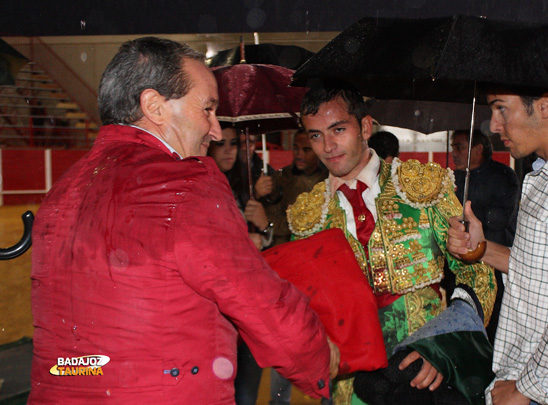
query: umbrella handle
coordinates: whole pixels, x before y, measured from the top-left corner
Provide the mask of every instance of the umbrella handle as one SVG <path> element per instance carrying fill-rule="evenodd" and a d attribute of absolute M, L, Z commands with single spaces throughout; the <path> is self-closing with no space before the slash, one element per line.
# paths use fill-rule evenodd
<path fill-rule="evenodd" d="M 486 249 L 486 241 L 480 241 L 474 250 L 470 249 L 468 251 L 466 254 L 461 254 L 459 255 L 462 261 L 466 263 L 473 263 L 478 261 L 482 258 L 485 253 Z M 459 221 L 465 226 L 465 231 L 469 233 L 469 221 L 463 220 Z"/>
<path fill-rule="evenodd" d="M 32 243 L 31 237 L 33 221 L 34 221 L 34 216 L 31 211 L 27 211 L 22 215 L 22 219 L 24 226 L 24 230 L 23 235 L 19 242 L 12 246 L 8 248 L 0 248 L 0 260 L 7 260 L 15 258 L 21 255 L 26 252 Z"/>

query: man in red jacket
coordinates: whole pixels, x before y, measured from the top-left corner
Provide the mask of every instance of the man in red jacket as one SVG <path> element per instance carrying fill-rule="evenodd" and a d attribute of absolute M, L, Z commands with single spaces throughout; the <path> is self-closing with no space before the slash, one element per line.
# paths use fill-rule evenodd
<path fill-rule="evenodd" d="M 123 403 L 234 404 L 233 380 L 236 373 L 237 334 L 241 335 L 262 367 L 274 367 L 308 395 L 328 397 L 330 370 L 337 370 L 337 348 L 329 343 L 323 328 L 302 294 L 272 271 L 247 236 L 247 230 L 225 178 L 212 159 L 205 156 L 209 141 L 222 139 L 215 113 L 218 101 L 216 80 L 204 63 L 203 55 L 175 42 L 151 37 L 125 43 L 105 70 L 99 89 L 99 107 L 103 125 L 91 151 L 61 177 L 45 198 L 36 217 L 33 234 L 32 305 L 35 328 L 30 403 Z"/>

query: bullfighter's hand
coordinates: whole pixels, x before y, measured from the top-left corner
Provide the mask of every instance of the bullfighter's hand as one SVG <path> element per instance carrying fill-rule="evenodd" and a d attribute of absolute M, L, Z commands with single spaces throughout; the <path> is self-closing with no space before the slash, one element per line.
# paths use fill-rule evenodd
<path fill-rule="evenodd" d="M 439 387 L 443 380 L 443 375 L 416 351 L 413 351 L 405 357 L 399 365 L 399 369 L 402 370 L 421 357 L 424 361 L 421 369 L 415 378 L 411 381 L 410 385 L 419 389 L 429 387 L 429 391 L 433 391 Z"/>

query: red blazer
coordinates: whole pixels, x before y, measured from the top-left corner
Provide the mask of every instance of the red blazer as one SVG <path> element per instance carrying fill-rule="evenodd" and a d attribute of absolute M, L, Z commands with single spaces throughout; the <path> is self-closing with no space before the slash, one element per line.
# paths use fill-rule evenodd
<path fill-rule="evenodd" d="M 35 327 L 31 393 L 29 403 L 125 403 L 234 404 L 233 380 L 236 373 L 236 345 L 238 331 L 262 367 L 275 367 L 305 392 L 314 396 L 328 396 L 329 351 L 324 330 L 305 297 L 289 283 L 279 278 L 267 265 L 248 237 L 246 225 L 235 203 L 228 182 L 210 157 L 193 157 L 180 160 L 153 136 L 136 128 L 112 125 L 102 127 L 91 151 L 71 168 L 48 193 L 37 214 L 33 231 L 32 306 Z M 103 375 L 57 376 L 49 372 L 59 359 L 88 355 L 105 355 L 111 360 L 101 368 Z"/>

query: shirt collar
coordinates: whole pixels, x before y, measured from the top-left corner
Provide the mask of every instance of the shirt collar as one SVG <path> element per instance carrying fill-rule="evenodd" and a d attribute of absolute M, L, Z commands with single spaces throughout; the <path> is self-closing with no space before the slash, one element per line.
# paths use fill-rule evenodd
<path fill-rule="evenodd" d="M 365 166 L 355 178 L 350 180 L 344 180 L 339 177 L 333 176 L 330 172 L 329 177 L 330 191 L 332 197 L 341 185 L 346 184 L 351 189 L 356 189 L 357 181 L 362 181 L 369 189 L 373 188 L 376 183 L 380 165 L 380 160 L 374 149 L 368 149 L 371 156 L 368 162 Z"/>
<path fill-rule="evenodd" d="M 533 173 L 531 174 L 538 174 L 540 171 L 544 166 L 546 162 L 545 160 L 540 157 L 538 157 L 532 165 Z"/>
<path fill-rule="evenodd" d="M 153 136 L 161 142 L 166 148 L 180 159 L 182 159 L 182 157 L 177 153 L 173 147 L 164 140 L 158 136 L 151 132 L 145 129 L 135 125 L 121 124 L 118 125 L 123 125 L 135 128 L 145 132 Z"/>

